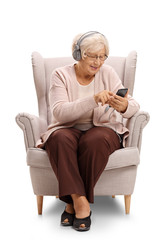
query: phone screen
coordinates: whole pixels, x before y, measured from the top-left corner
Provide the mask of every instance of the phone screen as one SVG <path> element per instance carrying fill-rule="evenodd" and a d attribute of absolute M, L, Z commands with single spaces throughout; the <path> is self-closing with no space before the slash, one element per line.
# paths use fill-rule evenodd
<path fill-rule="evenodd" d="M 128 88 L 123 88 L 125 89 L 119 89 L 116 94 L 117 95 L 123 97 L 125 96 L 128 90 Z"/>

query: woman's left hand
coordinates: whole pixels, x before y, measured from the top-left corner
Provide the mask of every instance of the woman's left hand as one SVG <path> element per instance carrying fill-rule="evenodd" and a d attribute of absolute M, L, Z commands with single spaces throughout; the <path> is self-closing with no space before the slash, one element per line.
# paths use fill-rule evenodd
<path fill-rule="evenodd" d="M 110 106 L 114 108 L 117 111 L 121 113 L 123 113 L 127 110 L 128 104 L 128 100 L 127 98 L 128 94 L 128 90 L 125 96 L 126 97 L 121 97 L 111 92 L 109 92 L 110 97 L 108 102 Z"/>

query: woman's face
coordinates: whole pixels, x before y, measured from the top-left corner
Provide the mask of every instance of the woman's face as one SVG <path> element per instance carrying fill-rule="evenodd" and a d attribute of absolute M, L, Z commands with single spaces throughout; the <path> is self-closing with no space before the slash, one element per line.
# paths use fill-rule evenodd
<path fill-rule="evenodd" d="M 100 50 L 95 52 L 91 52 L 87 51 L 86 54 L 85 58 L 80 61 L 80 63 L 82 66 L 82 68 L 85 74 L 91 76 L 95 75 L 100 69 L 100 68 L 104 63 L 106 55 L 105 56 L 106 52 L 105 54 L 105 48 L 104 48 Z"/>

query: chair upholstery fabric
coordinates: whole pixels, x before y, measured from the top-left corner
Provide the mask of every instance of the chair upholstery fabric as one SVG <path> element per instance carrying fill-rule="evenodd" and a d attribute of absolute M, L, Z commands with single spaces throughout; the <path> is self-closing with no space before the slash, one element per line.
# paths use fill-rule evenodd
<path fill-rule="evenodd" d="M 19 113 L 16 117 L 16 121 L 19 126 L 23 130 L 25 143 L 27 154 L 27 164 L 30 168 L 30 173 L 32 182 L 33 190 L 36 195 L 58 195 L 58 183 L 49 161 L 46 151 L 35 147 L 36 142 L 39 138 L 41 134 L 47 130 L 47 126 L 53 121 L 51 116 L 48 96 L 49 90 L 50 77 L 53 70 L 58 67 L 67 65 L 75 62 L 72 58 L 68 57 L 62 58 L 44 58 L 37 52 L 33 52 L 32 56 L 33 74 L 37 94 L 39 113 L 39 117 L 26 113 Z M 128 195 L 133 193 L 137 171 L 137 167 L 140 162 L 140 151 L 142 139 L 142 132 L 149 120 L 149 114 L 143 111 L 139 111 L 129 120 L 124 119 L 124 123 L 130 131 L 130 134 L 126 143 L 126 147 L 116 151 L 110 155 L 108 163 L 98 181 L 95 187 L 95 195 Z M 116 71 L 122 81 L 123 85 L 129 88 L 131 96 L 133 93 L 135 75 L 137 55 L 135 51 L 133 51 L 126 57 L 110 57 L 107 59 L 105 64 L 111 65 Z"/>
<path fill-rule="evenodd" d="M 114 169 L 119 168 L 130 166 L 136 166 L 138 165 L 140 161 L 139 156 L 139 152 L 137 148 L 135 147 L 127 147 L 129 148 L 120 149 L 111 154 L 108 161 L 107 165 L 104 170 Z M 27 165 L 33 167 L 45 168 L 49 168 L 51 167 L 49 159 L 46 151 L 42 149 L 38 148 L 29 148 L 27 152 Z"/>

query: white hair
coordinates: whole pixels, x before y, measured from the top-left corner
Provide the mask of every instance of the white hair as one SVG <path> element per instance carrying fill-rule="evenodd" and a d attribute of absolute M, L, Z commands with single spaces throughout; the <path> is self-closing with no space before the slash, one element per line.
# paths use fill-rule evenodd
<path fill-rule="evenodd" d="M 104 48 L 105 48 L 106 54 L 108 57 L 109 53 L 109 45 L 108 41 L 105 36 L 99 33 L 95 33 L 83 39 L 81 43 L 80 42 L 80 47 L 82 58 L 86 55 L 85 54 L 87 51 L 92 53 L 93 52 L 98 51 Z M 80 38 L 83 34 L 79 34 L 73 39 L 72 48 L 72 53 L 74 52 L 75 46 Z"/>

